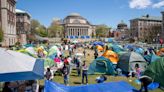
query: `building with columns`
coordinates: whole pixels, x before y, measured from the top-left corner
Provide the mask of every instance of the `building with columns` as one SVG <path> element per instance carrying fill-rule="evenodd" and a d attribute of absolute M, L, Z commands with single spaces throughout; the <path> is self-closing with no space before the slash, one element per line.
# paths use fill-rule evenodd
<path fill-rule="evenodd" d="M 76 38 L 80 38 L 85 36 L 88 37 L 93 37 L 91 36 L 95 34 L 95 32 L 96 26 L 92 25 L 84 18 L 78 14 L 77 13 L 73 13 L 69 15 L 65 18 L 64 18 L 63 22 L 65 38 L 70 38 L 71 36 L 75 36 Z"/>
<path fill-rule="evenodd" d="M 18 41 L 22 44 L 26 44 L 27 42 L 27 35 L 30 34 L 31 27 L 31 23 L 30 20 L 31 22 L 31 17 L 29 13 L 22 10 L 16 9 L 16 28 L 18 39 Z"/>
<path fill-rule="evenodd" d="M 2 46 L 9 47 L 7 46 L 12 46 L 17 42 L 16 27 L 16 19 L 15 8 L 16 0 L 0 0 L 1 4 L 0 2 L 1 6 L 0 4 L 1 8 L 0 7 L 1 11 L 1 26 L 4 34 L 4 38 L 2 44 Z"/>

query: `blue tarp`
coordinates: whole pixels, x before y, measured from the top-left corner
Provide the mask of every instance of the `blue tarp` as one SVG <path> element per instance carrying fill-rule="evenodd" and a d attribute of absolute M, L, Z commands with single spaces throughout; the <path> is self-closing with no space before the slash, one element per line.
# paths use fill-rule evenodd
<path fill-rule="evenodd" d="M 114 82 L 105 83 L 95 84 L 88 85 L 76 86 L 64 86 L 64 85 L 49 81 L 45 81 L 45 87 L 44 92 L 136 92 L 134 87 L 131 86 L 131 85 L 124 81 Z"/>

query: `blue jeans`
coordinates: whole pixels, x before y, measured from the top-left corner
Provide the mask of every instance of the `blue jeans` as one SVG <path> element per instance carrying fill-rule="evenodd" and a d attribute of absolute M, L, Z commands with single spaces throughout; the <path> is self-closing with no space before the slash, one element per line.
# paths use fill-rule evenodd
<path fill-rule="evenodd" d="M 68 81 L 69 79 L 68 75 L 64 75 L 64 84 L 67 85 L 68 85 Z"/>
<path fill-rule="evenodd" d="M 86 78 L 86 83 L 88 83 L 88 81 L 87 70 L 83 70 L 82 73 L 82 84 L 84 84 L 84 78 Z"/>

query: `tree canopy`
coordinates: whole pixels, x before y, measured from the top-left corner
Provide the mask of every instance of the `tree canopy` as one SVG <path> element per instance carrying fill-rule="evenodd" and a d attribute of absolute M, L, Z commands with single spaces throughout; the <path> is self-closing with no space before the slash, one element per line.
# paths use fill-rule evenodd
<path fill-rule="evenodd" d="M 97 27 L 96 30 L 96 36 L 99 37 L 107 37 L 109 34 L 110 28 L 106 25 L 101 25 Z"/>

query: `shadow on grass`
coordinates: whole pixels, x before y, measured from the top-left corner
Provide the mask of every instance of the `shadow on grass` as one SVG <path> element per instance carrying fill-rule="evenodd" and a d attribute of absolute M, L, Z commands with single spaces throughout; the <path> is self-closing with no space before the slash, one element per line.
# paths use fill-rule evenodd
<path fill-rule="evenodd" d="M 75 84 L 81 84 L 81 82 L 72 82 Z"/>

